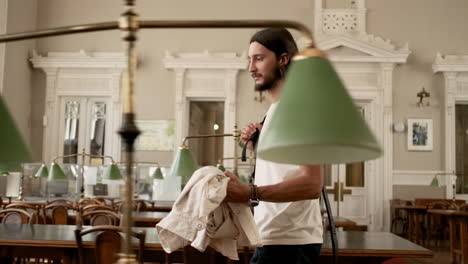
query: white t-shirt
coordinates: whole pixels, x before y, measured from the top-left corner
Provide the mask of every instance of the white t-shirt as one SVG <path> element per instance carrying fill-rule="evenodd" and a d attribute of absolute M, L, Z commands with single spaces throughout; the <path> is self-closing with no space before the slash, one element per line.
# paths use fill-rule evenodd
<path fill-rule="evenodd" d="M 257 207 L 255 207 L 254 216 L 256 222 L 264 245 L 297 245 L 319 243 L 323 243 L 322 232 L 323 232 L 319 201 L 318 199 L 279 203 L 261 201 Z M 299 165 L 275 163 L 257 158 L 256 165 L 255 184 L 259 186 L 270 185 L 279 183 L 287 179 L 297 177 Z M 262 130 L 263 132 L 268 127 L 273 113 L 276 109 L 277 103 L 270 105 Z M 262 132 L 259 137 L 262 137 Z"/>

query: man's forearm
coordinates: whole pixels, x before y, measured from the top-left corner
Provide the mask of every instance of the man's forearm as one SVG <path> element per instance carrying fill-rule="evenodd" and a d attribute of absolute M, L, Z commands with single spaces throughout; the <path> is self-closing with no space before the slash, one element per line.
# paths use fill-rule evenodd
<path fill-rule="evenodd" d="M 278 202 L 288 202 L 311 199 L 316 199 L 320 197 L 320 195 L 323 183 L 322 169 L 318 166 L 302 166 L 299 170 L 300 175 L 294 178 L 286 180 L 277 184 L 258 187 L 258 195 L 261 201 Z"/>

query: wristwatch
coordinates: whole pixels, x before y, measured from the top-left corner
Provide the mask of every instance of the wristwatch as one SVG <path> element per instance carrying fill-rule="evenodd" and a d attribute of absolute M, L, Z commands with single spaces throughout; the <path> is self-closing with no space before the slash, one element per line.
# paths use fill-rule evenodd
<path fill-rule="evenodd" d="M 257 186 L 253 184 L 251 185 L 250 185 L 252 190 L 250 200 L 249 198 L 249 202 L 248 202 L 250 207 L 254 207 L 258 205 L 260 201 L 259 200 Z"/>

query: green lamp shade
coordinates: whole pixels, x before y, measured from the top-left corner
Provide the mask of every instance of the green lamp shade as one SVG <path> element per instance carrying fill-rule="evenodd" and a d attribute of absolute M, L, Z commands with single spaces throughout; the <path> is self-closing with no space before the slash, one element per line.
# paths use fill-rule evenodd
<path fill-rule="evenodd" d="M 184 184 L 188 182 L 188 180 L 192 175 L 199 167 L 190 150 L 185 146 L 181 146 L 178 150 L 176 154 L 176 156 L 173 163 L 171 167 L 171 175 L 177 176 L 181 176 L 182 178 L 182 184 Z"/>
<path fill-rule="evenodd" d="M 58 164 L 54 163 L 52 163 L 49 175 L 48 176 L 48 181 L 59 181 L 68 180 L 68 178 Z"/>
<path fill-rule="evenodd" d="M 216 167 L 223 172 L 227 171 L 226 170 L 224 166 L 222 165 L 224 164 L 217 164 L 217 166 Z"/>
<path fill-rule="evenodd" d="M 152 179 L 164 179 L 162 171 L 160 167 L 158 165 L 154 171 L 151 176 Z"/>
<path fill-rule="evenodd" d="M 439 187 L 439 182 L 437 176 L 438 175 L 435 175 L 432 180 L 430 184 L 430 186 L 435 187 Z"/>
<path fill-rule="evenodd" d="M 381 148 L 347 92 L 343 84 L 329 61 L 321 57 L 311 57 L 293 62 L 289 70 L 277 108 L 273 114 L 269 125 L 262 133 L 258 147 L 258 156 L 263 159 L 281 163 L 311 165 L 341 163 L 348 163 L 378 158 L 381 154 Z"/>
<path fill-rule="evenodd" d="M 31 162 L 31 155 L 20 134 L 1 96 L 0 97 L 0 172 L 21 171 L 21 163 Z"/>
<path fill-rule="evenodd" d="M 41 177 L 39 178 L 48 177 L 48 175 L 49 175 L 47 166 L 44 164 L 43 163 L 37 172 L 36 171 L 35 177 Z"/>
<path fill-rule="evenodd" d="M 107 167 L 104 173 L 104 174 L 103 178 L 109 180 L 120 180 L 123 178 L 117 165 L 118 164 L 113 163 Z"/>

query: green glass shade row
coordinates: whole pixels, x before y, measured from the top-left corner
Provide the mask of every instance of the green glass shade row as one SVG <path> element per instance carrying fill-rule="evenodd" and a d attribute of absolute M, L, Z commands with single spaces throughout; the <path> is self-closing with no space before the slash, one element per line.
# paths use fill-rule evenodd
<path fill-rule="evenodd" d="M 154 171 L 151 176 L 152 179 L 164 179 L 162 171 L 160 167 L 158 165 Z"/>
<path fill-rule="evenodd" d="M 301 164 L 308 165 L 346 163 L 375 159 L 381 155 L 381 149 L 376 139 L 362 117 L 336 72 L 328 60 L 320 57 L 310 57 L 305 59 L 294 61 L 288 72 L 277 109 L 273 114 L 269 125 L 262 134 L 257 151 L 260 158 L 280 163 Z"/>
<path fill-rule="evenodd" d="M 188 180 L 192 175 L 199 167 L 191 152 L 188 148 L 184 147 L 180 147 L 177 152 L 173 163 L 171 167 L 171 175 L 177 176 L 181 176 L 182 178 L 182 184 L 184 184 L 188 182 Z"/>
<path fill-rule="evenodd" d="M 44 164 L 43 163 L 37 172 L 36 171 L 35 177 L 46 178 L 47 178 L 49 174 L 47 166 Z"/>
<path fill-rule="evenodd" d="M 103 178 L 109 180 L 119 180 L 123 179 L 122 174 L 121 176 L 120 170 L 117 165 L 118 164 L 113 163 L 107 167 L 104 173 Z"/>
<path fill-rule="evenodd" d="M 32 158 L 28 148 L 24 142 L 8 110 L 6 105 L 0 95 L 0 172 L 4 173 L 12 171 L 22 171 L 21 163 L 31 162 Z"/>
<path fill-rule="evenodd" d="M 223 172 L 227 171 L 226 170 L 224 166 L 222 165 L 224 164 L 217 164 L 217 166 L 216 167 Z"/>
<path fill-rule="evenodd" d="M 60 180 L 58 181 L 68 180 L 68 178 L 58 164 L 54 163 L 52 163 L 50 171 L 48 177 L 48 181 L 55 181 Z"/>

